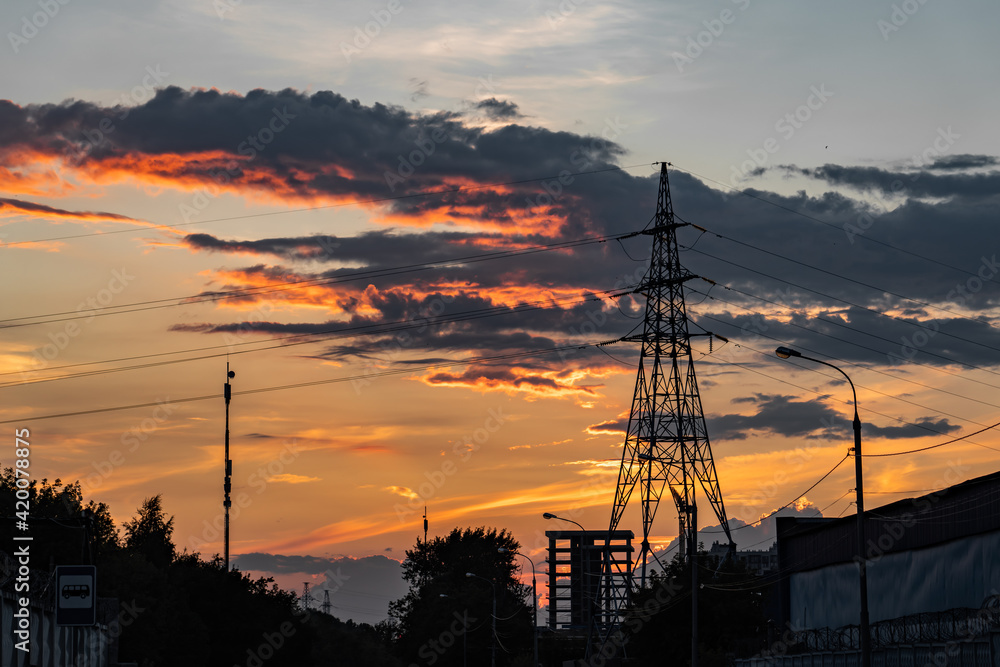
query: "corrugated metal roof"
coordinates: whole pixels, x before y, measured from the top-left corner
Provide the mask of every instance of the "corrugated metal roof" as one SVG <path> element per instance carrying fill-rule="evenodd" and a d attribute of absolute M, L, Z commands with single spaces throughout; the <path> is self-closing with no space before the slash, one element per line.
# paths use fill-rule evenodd
<path fill-rule="evenodd" d="M 891 553 L 922 548 L 981 533 L 1000 530 L 1000 471 L 970 480 L 939 491 L 914 498 L 903 499 L 865 512 L 865 544 L 867 558 L 874 558 Z M 776 522 L 780 566 L 783 574 L 813 569 L 828 565 L 853 561 L 857 553 L 857 519 L 855 515 L 836 519 L 804 519 L 792 517 L 777 517 Z"/>

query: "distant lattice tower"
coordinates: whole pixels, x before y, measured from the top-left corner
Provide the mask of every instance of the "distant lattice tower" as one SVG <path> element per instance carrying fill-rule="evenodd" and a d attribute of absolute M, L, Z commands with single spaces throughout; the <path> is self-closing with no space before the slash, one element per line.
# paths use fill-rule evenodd
<path fill-rule="evenodd" d="M 304 582 L 304 587 L 300 602 L 303 608 L 303 609 L 307 610 L 311 608 L 312 603 L 314 599 L 310 591 L 310 582 Z"/>
<path fill-rule="evenodd" d="M 324 589 L 324 597 L 323 601 L 321 605 L 321 611 L 327 615 L 331 615 L 332 605 L 330 599 L 329 593 L 330 593 L 328 589 Z"/>
<path fill-rule="evenodd" d="M 696 544 L 697 524 L 694 483 L 700 484 L 733 549 L 732 540 L 710 446 L 693 362 L 684 295 L 684 282 L 696 277 L 681 266 L 675 230 L 688 224 L 675 222 L 666 164 L 662 162 L 656 215 L 641 233 L 652 238 L 652 256 L 649 271 L 634 292 L 647 296 L 643 333 L 621 339 L 641 343 L 641 353 L 608 534 L 618 528 L 633 493 L 638 489 L 643 524 L 641 550 L 635 566 L 641 567 L 640 585 L 645 585 L 647 560 L 652 553 L 649 538 L 662 494 L 668 486 L 678 509 L 682 544 Z M 602 583 L 597 613 L 598 623 L 606 639 L 619 622 L 618 613 L 627 604 L 633 582 L 631 566 L 607 558 L 602 571 Z"/>

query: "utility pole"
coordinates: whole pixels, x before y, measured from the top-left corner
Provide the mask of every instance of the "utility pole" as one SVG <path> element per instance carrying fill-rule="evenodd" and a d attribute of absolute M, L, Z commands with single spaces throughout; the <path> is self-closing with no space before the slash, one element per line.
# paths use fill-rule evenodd
<path fill-rule="evenodd" d="M 229 456 L 230 433 L 229 424 L 229 408 L 232 394 L 230 380 L 235 377 L 235 372 L 230 370 L 227 361 L 227 379 L 224 385 L 225 413 L 225 442 L 224 465 L 224 510 L 225 514 L 224 529 L 224 560 L 226 572 L 230 570 L 230 519 L 229 512 L 231 505 L 231 488 L 232 462 Z"/>

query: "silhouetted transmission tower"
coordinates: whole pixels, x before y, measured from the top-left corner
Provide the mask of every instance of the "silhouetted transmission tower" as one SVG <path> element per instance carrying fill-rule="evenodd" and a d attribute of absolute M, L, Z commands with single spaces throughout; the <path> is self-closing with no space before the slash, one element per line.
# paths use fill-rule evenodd
<path fill-rule="evenodd" d="M 652 237 L 652 257 L 648 272 L 634 292 L 647 296 L 643 333 L 621 339 L 641 343 L 641 353 L 608 534 L 618 528 L 630 499 L 638 492 L 642 516 L 642 543 L 636 567 L 641 563 L 640 585 L 646 585 L 646 561 L 652 553 L 649 539 L 660 500 L 667 486 L 680 516 L 682 553 L 686 547 L 689 559 L 697 557 L 696 479 L 701 486 L 734 549 L 712 455 L 695 373 L 690 341 L 694 334 L 689 334 L 683 283 L 695 277 L 681 266 L 675 230 L 688 224 L 675 222 L 666 165 L 662 162 L 656 215 L 641 233 Z M 610 559 L 605 551 L 599 604 L 594 616 L 605 643 L 619 626 L 619 612 L 628 602 L 633 576 L 630 563 Z"/>
<path fill-rule="evenodd" d="M 329 594 L 331 592 L 327 589 L 324 589 L 324 598 L 321 607 L 321 611 L 326 614 L 330 616 L 332 609 L 332 605 Z"/>
<path fill-rule="evenodd" d="M 304 587 L 302 595 L 300 598 L 300 603 L 303 609 L 307 610 L 311 609 L 312 601 L 313 603 L 314 598 L 310 592 L 310 582 L 304 582 Z"/>

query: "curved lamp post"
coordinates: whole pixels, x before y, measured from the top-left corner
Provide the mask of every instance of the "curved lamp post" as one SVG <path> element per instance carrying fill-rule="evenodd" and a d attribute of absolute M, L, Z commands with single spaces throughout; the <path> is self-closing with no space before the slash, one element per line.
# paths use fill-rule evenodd
<path fill-rule="evenodd" d="M 799 358 L 815 362 L 833 368 L 846 378 L 852 390 L 854 406 L 853 426 L 855 445 L 857 524 L 857 561 L 859 566 L 860 610 L 860 635 L 861 667 L 871 667 L 870 627 L 867 588 L 867 565 L 864 549 L 864 515 L 861 428 L 861 422 L 858 415 L 856 390 L 850 377 L 842 369 L 828 362 L 806 356 L 797 351 L 782 345 L 775 350 L 776 355 L 781 359 Z"/>
<path fill-rule="evenodd" d="M 496 631 L 497 609 L 496 588 L 495 583 L 491 580 L 467 571 L 466 577 L 480 579 L 490 584 L 493 592 L 492 630 L 491 653 L 491 667 L 496 667 Z"/>
<path fill-rule="evenodd" d="M 515 550 L 513 551 L 503 547 L 498 547 L 498 553 L 511 553 L 526 558 L 531 565 L 532 569 L 532 584 L 533 606 L 533 642 L 534 666 L 538 667 L 538 638 L 537 607 L 536 576 L 534 563 L 532 559 L 526 555 Z"/>
<path fill-rule="evenodd" d="M 553 519 L 557 519 L 568 522 L 574 524 L 584 531 L 586 530 L 582 525 L 577 522 L 570 519 L 567 519 L 548 512 L 542 514 L 544 519 L 548 520 Z"/>

